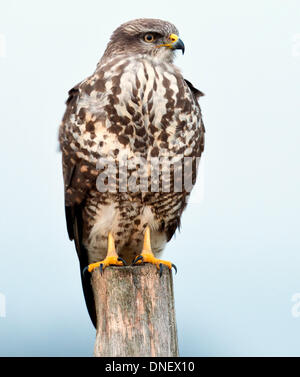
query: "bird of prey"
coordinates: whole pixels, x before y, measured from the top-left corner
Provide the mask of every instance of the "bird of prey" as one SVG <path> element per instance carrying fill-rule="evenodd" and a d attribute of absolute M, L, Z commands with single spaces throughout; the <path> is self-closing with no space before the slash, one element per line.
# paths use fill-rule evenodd
<path fill-rule="evenodd" d="M 69 239 L 74 240 L 80 264 L 84 295 L 92 323 L 96 324 L 94 299 L 90 281 L 85 279 L 83 272 L 86 268 L 90 272 L 97 268 L 102 272 L 110 265 L 153 263 L 161 271 L 162 267 L 172 268 L 172 263 L 157 258 L 180 225 L 180 219 L 196 177 L 197 163 L 204 149 L 204 127 L 197 98 L 204 94 L 184 78 L 173 62 L 177 50 L 184 52 L 184 45 L 175 26 L 168 22 L 157 19 L 138 19 L 123 24 L 114 31 L 104 53 L 93 74 L 70 90 L 65 113 L 59 131 L 59 139 L 62 157 L 65 197 L 65 211 Z M 138 190 L 120 189 L 121 180 L 126 181 L 120 167 L 123 160 L 127 160 L 127 182 L 144 182 L 148 180 L 153 160 L 158 161 L 159 171 L 155 179 L 151 180 L 156 189 Z M 108 169 L 101 161 L 114 161 L 118 171 L 113 178 L 114 169 L 110 170 L 103 181 L 108 187 L 107 191 L 99 189 L 98 178 Z M 190 188 L 176 189 L 174 184 L 186 174 L 191 180 Z M 164 165 L 161 160 L 172 162 L 174 158 L 177 164 L 171 164 L 169 178 L 164 178 Z M 145 162 L 146 170 L 133 163 L 137 158 Z M 189 162 L 182 169 L 177 165 L 184 160 Z"/>

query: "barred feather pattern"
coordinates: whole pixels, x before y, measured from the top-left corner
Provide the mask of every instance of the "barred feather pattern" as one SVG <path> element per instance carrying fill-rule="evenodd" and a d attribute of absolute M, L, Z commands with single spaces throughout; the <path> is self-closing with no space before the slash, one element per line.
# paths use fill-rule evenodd
<path fill-rule="evenodd" d="M 99 161 L 114 160 L 119 167 L 119 160 L 135 161 L 138 156 L 148 163 L 154 158 L 175 159 L 181 161 L 186 157 L 190 157 L 192 165 L 192 184 L 195 183 L 197 168 L 196 159 L 200 157 L 204 147 L 204 128 L 197 96 L 201 93 L 183 78 L 179 70 L 171 63 L 162 61 L 156 57 L 143 54 L 131 55 L 121 54 L 104 60 L 98 65 L 94 74 L 70 90 L 65 114 L 60 128 L 59 137 L 63 158 L 63 167 L 66 208 L 76 206 L 81 210 L 83 227 L 82 234 L 82 242 L 88 254 L 88 262 L 92 263 L 104 259 L 106 254 L 108 232 L 112 232 L 119 256 L 130 262 L 142 251 L 143 231 L 148 224 L 151 229 L 151 241 L 154 253 L 159 255 L 180 224 L 180 218 L 187 202 L 189 191 L 185 189 L 178 193 L 171 187 L 174 183 L 174 167 L 171 166 L 170 183 L 170 192 L 163 192 L 163 173 L 158 176 L 159 188 L 158 192 L 143 192 L 119 191 L 121 174 L 117 174 L 114 181 L 115 191 L 100 192 L 97 188 L 97 179 L 104 169 L 99 166 Z M 146 171 L 142 174 L 134 163 L 129 170 L 132 177 L 140 181 L 145 173 L 150 187 L 149 178 Z"/>

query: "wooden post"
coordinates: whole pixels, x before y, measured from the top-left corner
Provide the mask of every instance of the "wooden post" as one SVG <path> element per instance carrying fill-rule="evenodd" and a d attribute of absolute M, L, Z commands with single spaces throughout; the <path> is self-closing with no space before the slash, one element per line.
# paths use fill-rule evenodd
<path fill-rule="evenodd" d="M 164 268 L 161 278 L 156 267 L 147 263 L 146 265 L 125 267 L 108 267 L 101 276 L 99 270 L 95 270 L 92 274 L 92 284 L 94 292 L 97 317 L 97 331 L 94 351 L 94 355 L 100 357 L 123 357 L 152 356 L 156 357 L 171 356 L 178 356 L 178 346 L 174 302 L 172 272 Z"/>

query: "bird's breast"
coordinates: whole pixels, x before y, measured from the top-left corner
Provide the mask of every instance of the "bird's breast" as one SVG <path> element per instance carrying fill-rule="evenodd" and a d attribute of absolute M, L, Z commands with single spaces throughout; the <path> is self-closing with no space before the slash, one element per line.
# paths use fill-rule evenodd
<path fill-rule="evenodd" d="M 142 57 L 136 58 L 118 59 L 114 62 L 110 61 L 98 69 L 94 75 L 86 81 L 82 88 L 74 120 L 77 126 L 76 141 L 85 151 L 77 150 L 81 157 L 88 158 L 95 164 L 99 158 L 114 158 L 126 155 L 129 159 L 138 155 L 147 158 L 160 156 L 164 157 L 181 154 L 189 155 L 197 142 L 197 128 L 199 128 L 200 114 L 199 106 L 194 100 L 179 71 L 171 64 L 156 64 L 149 58 Z"/>

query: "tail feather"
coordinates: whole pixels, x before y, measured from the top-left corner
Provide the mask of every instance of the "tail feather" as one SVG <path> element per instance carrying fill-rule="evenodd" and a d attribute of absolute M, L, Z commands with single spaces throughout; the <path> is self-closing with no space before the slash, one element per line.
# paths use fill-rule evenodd
<path fill-rule="evenodd" d="M 70 207 L 65 206 L 66 212 L 67 226 L 70 239 L 74 240 L 77 253 L 79 259 L 81 280 L 82 284 L 83 291 L 86 304 L 89 315 L 94 326 L 96 329 L 97 322 L 96 311 L 95 306 L 94 295 L 91 283 L 91 275 L 87 273 L 84 276 L 83 272 L 84 268 L 88 266 L 88 254 L 82 242 L 82 231 L 83 227 L 82 214 L 82 205 L 77 205 Z"/>
<path fill-rule="evenodd" d="M 85 301 L 90 318 L 95 328 L 96 328 L 97 324 L 97 320 L 95 304 L 94 295 L 91 283 L 91 276 L 89 273 L 85 274 L 84 275 L 83 271 L 86 266 L 87 265 L 83 266 L 81 263 L 80 266 L 80 270 L 82 285 Z"/>

